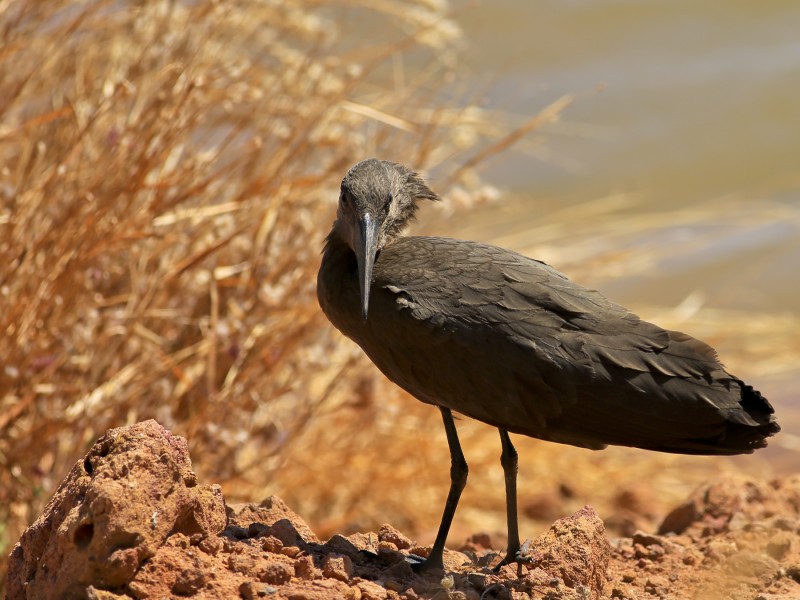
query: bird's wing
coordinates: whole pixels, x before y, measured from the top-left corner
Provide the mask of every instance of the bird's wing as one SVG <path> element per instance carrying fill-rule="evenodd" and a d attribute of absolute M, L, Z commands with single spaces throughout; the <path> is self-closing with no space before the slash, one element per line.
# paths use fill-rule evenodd
<path fill-rule="evenodd" d="M 593 290 L 583 288 L 544 263 L 496 247 L 441 238 L 403 238 L 383 251 L 387 256 L 377 262 L 391 268 L 377 269 L 374 287 L 382 290 L 394 302 L 394 316 L 385 315 L 383 323 L 393 322 L 407 346 L 403 352 L 433 352 L 426 358 L 393 357 L 405 372 L 398 383 L 419 397 L 433 388 L 431 402 L 451 394 L 451 408 L 502 427 L 526 417 L 534 429 L 545 430 L 566 411 L 591 402 L 591 412 L 624 421 L 627 415 L 645 423 L 651 416 L 656 427 L 664 415 L 684 421 L 717 426 L 724 420 L 719 409 L 740 409 L 729 390 L 733 379 L 724 371 L 711 347 L 682 333 L 671 332 L 647 322 Z M 466 374 L 457 365 L 481 366 L 480 373 Z M 428 360 L 440 373 L 424 373 L 423 360 Z M 557 439 L 594 447 L 600 445 L 578 441 Z M 675 379 L 688 384 L 678 386 L 665 384 Z M 437 378 L 451 378 L 438 384 L 432 381 Z M 458 376 L 445 375 L 444 371 L 455 371 Z"/>

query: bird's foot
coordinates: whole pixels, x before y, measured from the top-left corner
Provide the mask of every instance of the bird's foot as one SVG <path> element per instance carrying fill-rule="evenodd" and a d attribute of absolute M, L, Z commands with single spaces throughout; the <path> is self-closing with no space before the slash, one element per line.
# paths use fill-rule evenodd
<path fill-rule="evenodd" d="M 408 554 L 406 557 L 406 562 L 409 563 L 413 571 L 418 574 L 434 570 L 444 570 L 443 561 L 441 556 L 436 557 L 432 555 L 427 558 L 425 558 L 415 554 Z"/>
<path fill-rule="evenodd" d="M 507 554 L 499 563 L 492 568 L 492 569 L 496 574 L 502 567 L 517 561 L 516 554 L 512 555 L 513 554 Z"/>
<path fill-rule="evenodd" d="M 504 566 L 513 563 L 517 563 L 518 565 L 529 564 L 533 561 L 533 559 L 530 553 L 530 541 L 526 540 L 521 547 L 513 548 L 509 548 L 508 552 L 504 559 L 493 568 L 496 573 Z"/>

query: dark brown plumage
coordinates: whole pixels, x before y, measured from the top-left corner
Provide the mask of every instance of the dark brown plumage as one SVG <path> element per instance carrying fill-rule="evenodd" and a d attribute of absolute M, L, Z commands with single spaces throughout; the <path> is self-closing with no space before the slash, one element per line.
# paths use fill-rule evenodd
<path fill-rule="evenodd" d="M 401 237 L 401 231 L 414 214 L 419 199 L 438 199 L 417 174 L 398 164 L 372 159 L 356 164 L 343 179 L 337 218 L 327 240 L 318 277 L 318 299 L 325 314 L 340 331 L 356 342 L 387 377 L 420 400 L 441 408 L 451 452 L 451 489 L 436 544 L 424 567 L 441 567 L 441 553 L 461 490 L 466 483 L 467 469 L 450 411 L 455 411 L 500 428 L 503 464 L 506 476 L 509 534 L 508 563 L 519 549 L 516 519 L 516 454 L 507 432 L 594 449 L 612 444 L 685 454 L 740 454 L 766 446 L 766 438 L 780 431 L 768 401 L 757 391 L 723 369 L 712 347 L 683 333 L 665 330 L 645 321 L 596 292 L 577 285 L 546 264 L 494 246 L 438 237 Z"/>

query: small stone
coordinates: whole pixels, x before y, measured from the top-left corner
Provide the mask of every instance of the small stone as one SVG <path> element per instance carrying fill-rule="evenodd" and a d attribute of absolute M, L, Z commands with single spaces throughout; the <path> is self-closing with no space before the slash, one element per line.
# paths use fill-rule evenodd
<path fill-rule="evenodd" d="M 666 516 L 659 528 L 659 534 L 663 534 L 671 532 L 682 533 L 692 525 L 701 516 L 695 501 L 688 500 L 674 509 Z"/>
<path fill-rule="evenodd" d="M 398 549 L 407 549 L 411 548 L 412 544 L 411 540 L 389 524 L 385 524 L 381 526 L 378 536 L 379 541 L 392 543 Z"/>
<path fill-rule="evenodd" d="M 798 583 L 800 583 L 800 565 L 796 564 L 787 567 L 785 571 L 787 576 L 791 578 Z"/>
<path fill-rule="evenodd" d="M 308 580 L 312 580 L 320 574 L 319 569 L 316 568 L 314 564 L 313 557 L 309 556 L 302 556 L 295 560 L 294 566 L 295 572 L 295 576 L 301 579 Z"/>
<path fill-rule="evenodd" d="M 782 531 L 774 536 L 767 544 L 767 553 L 773 558 L 777 560 L 782 560 L 789 552 L 791 550 L 792 540 L 794 536 L 788 532 Z"/>
<path fill-rule="evenodd" d="M 558 518 L 561 513 L 561 509 L 563 504 L 563 498 L 555 491 L 549 491 L 540 493 L 532 496 L 522 504 L 521 511 L 528 517 L 532 519 L 550 521 Z M 491 546 L 484 546 L 488 549 Z"/>
<path fill-rule="evenodd" d="M 343 582 L 347 582 L 352 578 L 353 572 L 353 563 L 349 556 L 343 555 L 328 555 L 323 562 L 322 571 L 324 576 L 336 579 Z"/>
<path fill-rule="evenodd" d="M 259 580 L 264 583 L 278 585 L 286 583 L 291 579 L 294 574 L 294 569 L 290 568 L 288 564 L 273 562 L 269 562 L 259 574 Z"/>
<path fill-rule="evenodd" d="M 631 583 L 635 581 L 636 579 L 636 574 L 632 572 L 628 571 L 622 573 L 622 581 L 626 583 Z"/>
<path fill-rule="evenodd" d="M 646 547 L 656 544 L 662 544 L 662 537 L 660 536 L 648 534 L 641 531 L 637 531 L 637 532 L 633 534 L 632 539 L 633 543 Z"/>
<path fill-rule="evenodd" d="M 277 592 L 277 589 L 271 586 L 255 582 L 249 581 L 242 583 L 239 587 L 239 591 L 240 597 L 244 600 L 255 600 L 271 596 Z"/>
<path fill-rule="evenodd" d="M 177 595 L 182 596 L 190 596 L 196 594 L 204 587 L 206 582 L 205 575 L 202 571 L 194 569 L 183 569 L 178 575 L 175 582 L 172 587 L 172 592 Z"/>
<path fill-rule="evenodd" d="M 190 543 L 189 537 L 181 533 L 177 533 L 169 537 L 169 543 L 176 548 L 180 548 L 184 549 L 188 548 L 191 544 Z"/>
<path fill-rule="evenodd" d="M 345 600 L 361 600 L 362 596 L 362 593 L 359 587 L 350 587 L 345 595 Z"/>
<path fill-rule="evenodd" d="M 217 536 L 208 536 L 199 542 L 198 547 L 200 550 L 212 556 L 216 556 L 223 548 L 223 540 Z"/>
<path fill-rule="evenodd" d="M 669 589 L 670 583 L 668 579 L 664 577 L 658 576 L 649 576 L 645 584 L 645 590 L 650 593 L 653 594 Z"/>
<path fill-rule="evenodd" d="M 273 553 L 281 553 L 283 548 L 283 544 L 279 538 L 272 536 L 268 536 L 259 539 L 262 550 Z"/>
<path fill-rule="evenodd" d="M 370 581 L 360 581 L 357 583 L 357 587 L 361 592 L 361 596 L 362 600 L 386 600 L 388 595 L 386 590 L 379 585 Z"/>
<path fill-rule="evenodd" d="M 296 546 L 285 546 L 281 548 L 280 553 L 291 558 L 295 558 L 301 553 L 301 549 Z"/>
<path fill-rule="evenodd" d="M 759 577 L 771 575 L 778 570 L 779 566 L 775 560 L 762 554 L 750 551 L 739 551 L 728 558 L 726 562 L 726 566 L 732 573 L 736 573 L 745 577 Z"/>

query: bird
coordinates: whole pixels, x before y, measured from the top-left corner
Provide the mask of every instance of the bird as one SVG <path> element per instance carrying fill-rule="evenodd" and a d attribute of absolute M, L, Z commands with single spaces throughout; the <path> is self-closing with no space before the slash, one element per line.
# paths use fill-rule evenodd
<path fill-rule="evenodd" d="M 450 453 L 450 486 L 437 536 L 427 558 L 414 557 L 414 570 L 442 569 L 445 543 L 469 469 L 458 438 L 453 412 L 498 428 L 505 484 L 508 534 L 507 554 L 498 567 L 520 558 L 516 483 L 519 459 L 509 433 L 596 450 L 615 445 L 691 455 L 731 455 L 749 453 L 766 446 L 766 439 L 780 431 L 772 406 L 762 394 L 726 370 L 712 347 L 686 334 L 668 330 L 644 320 L 599 293 L 576 284 L 545 263 L 496 246 L 442 237 L 405 236 L 405 228 L 415 217 L 419 202 L 440 200 L 421 175 L 403 164 L 372 158 L 352 166 L 341 182 L 336 218 L 325 241 L 317 281 L 318 302 L 326 317 L 340 332 L 360 346 L 377 368 L 390 380 L 422 402 L 440 408 Z"/>

